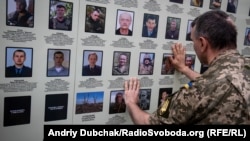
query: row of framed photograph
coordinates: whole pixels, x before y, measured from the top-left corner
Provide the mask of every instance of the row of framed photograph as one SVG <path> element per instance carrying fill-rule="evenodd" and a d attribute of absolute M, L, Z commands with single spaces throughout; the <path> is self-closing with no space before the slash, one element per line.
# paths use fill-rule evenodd
<path fill-rule="evenodd" d="M 25 124 L 30 124 L 31 108 L 32 108 L 31 104 L 32 96 L 17 96 L 15 97 L 4 97 L 4 117 L 3 124 L 5 127 L 9 126 L 13 126 Z M 45 94 L 45 100 L 44 121 L 46 122 L 59 120 L 63 120 L 67 119 L 68 103 L 68 93 L 60 93 L 56 94 Z M 93 92 L 82 92 L 76 93 L 75 105 L 75 115 L 79 115 L 81 114 L 103 112 L 104 110 L 104 102 L 105 93 L 102 91 L 97 91 Z M 124 99 L 124 90 L 111 90 L 110 92 L 109 99 L 108 114 L 121 114 L 126 112 L 126 105 Z M 151 97 L 151 89 L 140 89 L 139 94 L 139 101 L 138 106 L 143 110 L 149 110 L 152 102 Z M 168 95 L 172 93 L 172 88 L 160 88 L 157 102 L 159 107 L 168 96 Z"/>
<path fill-rule="evenodd" d="M 6 47 L 6 64 L 5 77 L 32 77 L 33 55 L 33 48 L 23 47 Z M 71 49 L 47 49 L 47 77 L 65 77 L 69 76 L 70 68 L 70 59 Z M 83 50 L 82 60 L 82 76 L 102 76 L 103 60 L 103 50 Z M 131 52 L 123 51 L 114 51 L 113 56 L 112 75 L 129 75 L 130 68 Z M 155 52 L 140 52 L 138 64 L 138 75 L 153 75 L 155 64 Z M 162 62 L 162 67 L 158 69 L 161 70 L 161 75 L 174 75 L 175 70 L 171 63 L 169 59 L 173 55 L 170 53 L 163 53 Z M 190 67 L 194 71 L 195 60 L 196 56 L 192 54 L 186 54 L 186 65 Z M 22 68 L 22 71 L 17 69 Z M 111 66 L 110 64 L 105 66 Z"/>
<path fill-rule="evenodd" d="M 35 11 L 34 0 L 18 0 L 14 1 L 12 0 L 7 0 L 7 8 L 6 25 L 10 26 L 29 27 L 34 27 Z M 72 31 L 73 13 L 73 3 L 64 1 L 50 0 L 49 13 L 48 24 L 48 28 L 54 30 Z M 86 5 L 85 26 L 85 32 L 100 34 L 105 34 L 106 16 L 106 7 L 102 7 L 93 5 Z M 116 27 L 114 31 L 114 35 L 133 36 L 133 28 L 135 12 L 126 10 L 118 9 L 116 17 Z M 156 38 L 158 34 L 159 20 L 159 15 L 144 13 L 142 26 L 141 37 Z M 175 40 L 179 40 L 180 31 L 181 23 L 181 18 L 168 16 L 167 18 L 165 32 L 165 39 Z M 234 7 L 234 10 L 237 10 L 238 0 L 228 0 L 227 12 L 235 13 L 237 11 L 232 11 L 230 7 Z M 188 20 L 186 34 L 186 41 L 191 41 L 190 37 L 191 23 L 194 20 Z M 249 46 L 250 44 L 250 35 L 249 28 L 247 28 L 245 34 L 244 45 Z M 191 6 L 195 6 L 202 7 L 203 3 L 203 0 L 191 0 L 190 3 Z M 210 9 L 213 9 L 212 6 L 217 4 L 217 8 L 221 6 L 221 0 L 210 0 Z M 170 0 L 170 2 L 183 3 L 183 1 L 177 0 Z"/>

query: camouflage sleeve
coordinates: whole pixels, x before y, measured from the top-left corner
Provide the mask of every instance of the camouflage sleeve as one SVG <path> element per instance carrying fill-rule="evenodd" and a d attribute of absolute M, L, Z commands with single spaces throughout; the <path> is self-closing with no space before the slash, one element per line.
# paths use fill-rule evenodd
<path fill-rule="evenodd" d="M 207 81 L 203 79 L 202 81 L 194 82 L 192 87 L 188 89 L 183 88 L 179 90 L 179 92 L 175 95 L 173 97 L 166 113 L 160 113 L 160 108 L 155 112 L 151 115 L 150 122 L 152 124 L 240 124 L 245 122 L 249 118 L 247 109 L 246 108 L 247 105 L 244 99 L 233 85 L 228 78 L 225 77 L 219 80 L 214 79 L 214 80 Z"/>

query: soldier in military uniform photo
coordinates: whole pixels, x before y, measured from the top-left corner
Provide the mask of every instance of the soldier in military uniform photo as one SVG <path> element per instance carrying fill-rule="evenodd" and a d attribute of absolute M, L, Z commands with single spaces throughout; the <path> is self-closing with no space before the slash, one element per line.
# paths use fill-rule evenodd
<path fill-rule="evenodd" d="M 49 29 L 62 30 L 66 30 L 71 31 L 72 29 L 72 19 L 70 15 L 67 15 L 67 10 L 66 3 L 60 2 L 56 4 L 56 10 L 54 11 L 55 15 L 53 16 L 52 14 L 49 20 Z M 71 5 L 70 3 L 69 5 Z"/>
<path fill-rule="evenodd" d="M 106 9 L 101 7 L 87 5 L 86 8 L 86 15 L 85 28 L 85 32 L 98 33 L 104 33 L 105 31 L 105 15 Z"/>

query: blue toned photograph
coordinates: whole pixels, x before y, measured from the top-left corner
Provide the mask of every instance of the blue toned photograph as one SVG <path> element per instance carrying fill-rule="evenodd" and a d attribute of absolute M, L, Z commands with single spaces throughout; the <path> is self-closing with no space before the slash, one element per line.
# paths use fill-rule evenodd
<path fill-rule="evenodd" d="M 33 53 L 33 49 L 31 48 L 12 47 L 11 47 L 6 47 L 6 62 L 5 77 L 32 77 L 32 69 Z"/>
<path fill-rule="evenodd" d="M 47 69 L 47 76 L 50 77 L 64 77 L 69 76 L 70 69 L 70 50 L 68 49 L 48 49 Z"/>
<path fill-rule="evenodd" d="M 90 113 L 96 112 L 100 112 L 103 111 L 103 104 L 104 92 L 102 91 L 98 91 L 100 92 L 80 92 L 76 94 L 76 105 L 75 114 Z"/>

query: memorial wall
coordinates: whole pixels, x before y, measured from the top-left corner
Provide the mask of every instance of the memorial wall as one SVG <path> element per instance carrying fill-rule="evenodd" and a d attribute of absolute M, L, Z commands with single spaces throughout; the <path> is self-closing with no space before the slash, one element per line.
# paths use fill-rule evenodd
<path fill-rule="evenodd" d="M 193 44 L 189 37 L 191 23 L 194 18 L 206 11 L 220 9 L 227 12 L 237 25 L 238 35 L 238 49 L 243 56 L 250 57 L 250 0 L 234 0 L 232 4 L 230 0 L 100 0 L 66 0 L 62 1 L 54 0 L 0 0 L 0 7 L 0 44 L 0 118 L 0 136 L 2 141 L 43 141 L 43 124 L 75 124 L 79 125 L 94 124 L 110 125 L 119 124 L 133 124 L 126 109 L 123 98 L 124 91 L 123 82 L 133 76 L 140 78 L 141 85 L 139 103 L 140 108 L 148 112 L 153 112 L 161 103 L 162 95 L 172 93 L 190 81 L 189 79 L 169 65 L 168 56 L 172 56 L 171 45 L 178 42 L 182 43 L 186 48 L 186 64 L 195 71 L 202 73 L 206 70 L 206 66 L 201 65 L 193 49 Z"/>

